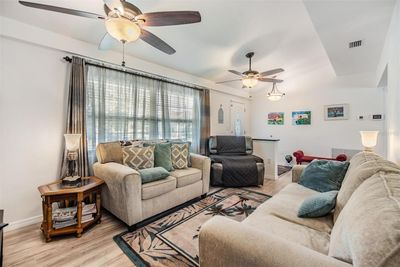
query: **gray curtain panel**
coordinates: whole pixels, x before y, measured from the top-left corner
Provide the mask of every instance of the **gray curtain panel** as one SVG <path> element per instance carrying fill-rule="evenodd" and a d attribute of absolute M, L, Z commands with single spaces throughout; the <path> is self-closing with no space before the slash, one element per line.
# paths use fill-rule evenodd
<path fill-rule="evenodd" d="M 192 151 L 197 153 L 200 151 L 201 111 L 202 91 L 182 85 L 138 75 L 88 63 L 87 82 L 87 98 L 86 111 L 89 162 L 95 162 L 95 150 L 98 143 L 110 141 L 139 139 L 143 140 L 166 139 L 177 139 L 190 141 Z"/>
<path fill-rule="evenodd" d="M 90 167 L 88 159 L 88 151 L 86 123 L 86 73 L 87 71 L 84 58 L 72 57 L 71 75 L 70 77 L 69 90 L 68 105 L 67 116 L 66 133 L 77 134 L 81 134 L 81 140 L 77 165 L 79 175 L 84 176 L 88 176 L 90 173 Z M 67 165 L 66 155 L 67 151 L 64 151 L 63 156 L 61 170 L 61 177 L 65 177 L 66 173 Z"/>
<path fill-rule="evenodd" d="M 200 144 L 200 154 L 204 155 L 208 155 L 209 154 L 208 147 L 208 139 L 210 135 L 210 93 L 208 89 L 203 89 L 201 96 L 201 123 Z"/>

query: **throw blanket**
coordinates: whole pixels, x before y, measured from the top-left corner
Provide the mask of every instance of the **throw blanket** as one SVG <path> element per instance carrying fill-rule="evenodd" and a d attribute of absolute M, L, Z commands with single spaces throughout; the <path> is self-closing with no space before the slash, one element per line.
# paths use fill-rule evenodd
<path fill-rule="evenodd" d="M 217 141 L 217 153 L 220 154 L 246 154 L 246 141 L 244 136 L 218 136 L 216 137 Z"/>
<path fill-rule="evenodd" d="M 252 155 L 236 155 L 232 156 L 224 155 L 210 155 L 212 162 L 217 163 L 222 163 L 223 167 L 222 181 L 224 186 L 229 187 L 235 187 L 257 185 L 258 183 L 258 176 L 256 162 L 262 162 L 262 159 Z"/>

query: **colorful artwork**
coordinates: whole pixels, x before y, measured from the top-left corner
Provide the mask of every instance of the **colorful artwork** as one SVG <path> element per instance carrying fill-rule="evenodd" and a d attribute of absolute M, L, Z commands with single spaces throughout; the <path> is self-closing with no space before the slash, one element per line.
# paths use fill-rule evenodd
<path fill-rule="evenodd" d="M 292 125 L 310 125 L 311 123 L 311 111 L 296 111 L 292 112 Z"/>
<path fill-rule="evenodd" d="M 272 113 L 268 113 L 268 124 L 271 125 L 283 125 L 284 123 L 284 112 L 270 112 Z"/>
<path fill-rule="evenodd" d="M 339 104 L 335 105 L 329 105 L 324 107 L 325 111 L 325 120 L 343 120 L 348 119 L 348 104 Z"/>

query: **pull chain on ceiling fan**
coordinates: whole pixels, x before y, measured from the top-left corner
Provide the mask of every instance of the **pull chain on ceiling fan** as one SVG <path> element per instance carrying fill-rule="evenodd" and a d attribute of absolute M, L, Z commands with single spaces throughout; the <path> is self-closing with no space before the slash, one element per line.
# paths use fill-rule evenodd
<path fill-rule="evenodd" d="M 19 1 L 19 3 L 25 6 L 49 11 L 84 17 L 104 20 L 107 32 L 102 39 L 99 45 L 99 50 L 106 50 L 111 48 L 113 44 L 113 38 L 119 41 L 125 46 L 125 44 L 135 41 L 139 38 L 159 50 L 169 55 L 173 54 L 177 51 L 158 37 L 150 32 L 144 29 L 145 27 L 178 25 L 196 23 L 201 22 L 201 17 L 199 11 L 174 11 L 158 12 L 142 13 L 140 9 L 134 5 L 124 0 L 103 0 L 104 6 L 105 16 L 89 12 L 42 4 L 24 1 Z"/>

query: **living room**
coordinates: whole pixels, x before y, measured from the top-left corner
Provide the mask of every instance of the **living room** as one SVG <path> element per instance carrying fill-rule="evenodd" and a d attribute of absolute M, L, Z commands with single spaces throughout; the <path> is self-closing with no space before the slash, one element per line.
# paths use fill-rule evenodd
<path fill-rule="evenodd" d="M 400 2 L 396 0 L 348 0 L 219 1 L 49 0 L 22 1 L 6 0 L 0 2 L 0 111 L 2 155 L 0 161 L 0 220 L 2 231 L 2 265 L 14 266 L 294 266 L 400 266 L 400 179 L 400 109 L 398 104 L 400 95 Z M 311 218 L 299 217 L 300 206 L 308 197 L 328 197 L 336 204 L 324 214 Z M 344 168 L 325 191 L 318 182 L 305 182 L 307 174 L 325 178 L 322 174 L 333 168 Z M 364 237 L 377 228 L 387 229 L 376 236 Z M 385 191 L 374 190 L 381 180 Z M 362 219 L 359 212 L 375 214 Z M 350 180 L 359 181 L 350 186 Z"/>

